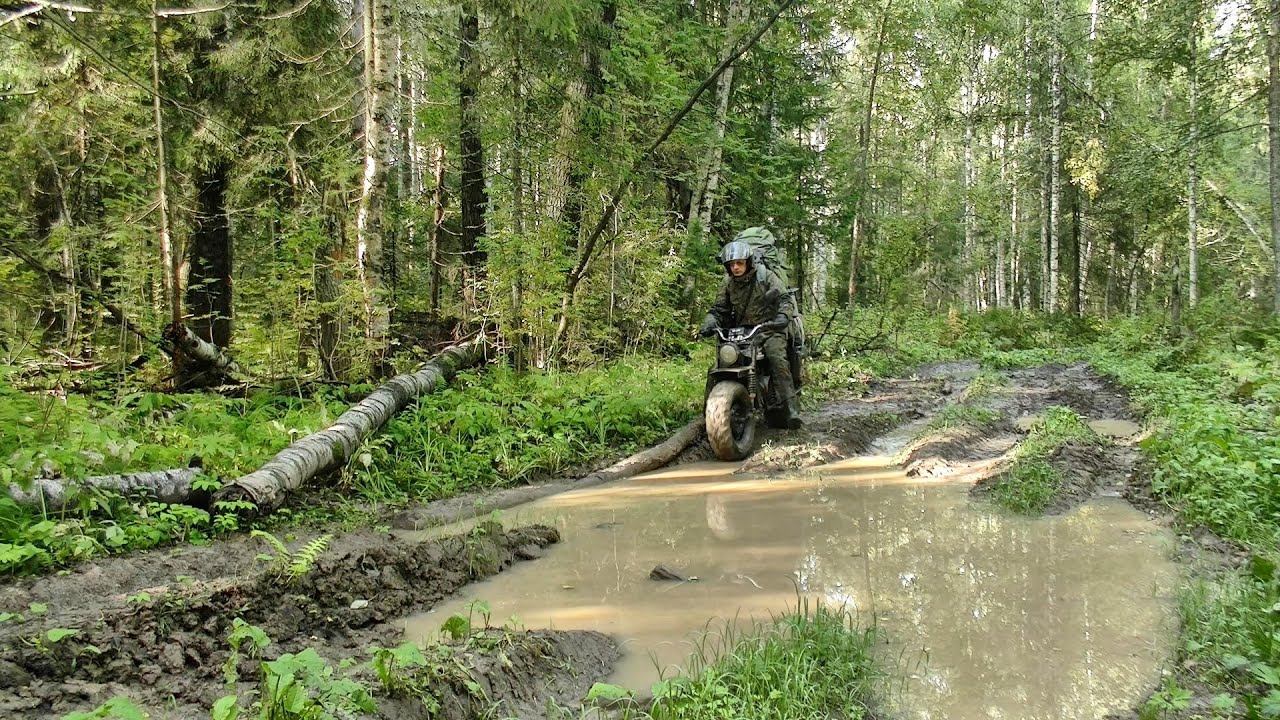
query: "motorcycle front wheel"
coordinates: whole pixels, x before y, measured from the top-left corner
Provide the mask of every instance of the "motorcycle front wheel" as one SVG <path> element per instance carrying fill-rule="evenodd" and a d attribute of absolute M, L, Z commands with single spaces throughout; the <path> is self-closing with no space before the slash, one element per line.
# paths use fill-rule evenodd
<path fill-rule="evenodd" d="M 705 422 L 707 435 L 712 448 L 719 459 L 725 461 L 743 460 L 754 450 L 756 441 L 756 420 L 747 390 L 740 382 L 722 381 L 714 386 L 708 395 L 705 407 Z"/>

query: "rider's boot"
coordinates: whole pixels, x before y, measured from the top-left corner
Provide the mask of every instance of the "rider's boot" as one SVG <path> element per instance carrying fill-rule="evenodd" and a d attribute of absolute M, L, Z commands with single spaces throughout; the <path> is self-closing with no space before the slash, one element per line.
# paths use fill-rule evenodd
<path fill-rule="evenodd" d="M 786 426 L 791 429 L 797 429 L 803 424 L 799 417 L 799 401 L 790 372 L 778 372 L 776 378 L 780 397 L 784 399 L 784 407 L 786 411 Z"/>
<path fill-rule="evenodd" d="M 794 393 L 786 400 L 787 414 L 787 420 L 788 428 L 793 429 L 797 429 L 801 427 L 803 423 L 799 416 L 800 411 L 799 407 L 798 396 Z"/>

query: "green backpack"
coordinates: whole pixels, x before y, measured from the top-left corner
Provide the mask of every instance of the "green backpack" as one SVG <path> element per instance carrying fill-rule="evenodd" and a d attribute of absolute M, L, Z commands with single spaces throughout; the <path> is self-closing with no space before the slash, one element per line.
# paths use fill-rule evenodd
<path fill-rule="evenodd" d="M 751 246 L 753 253 L 753 261 L 757 264 L 762 264 L 777 275 L 785 287 L 790 287 L 790 269 L 784 254 L 779 248 L 775 237 L 770 231 L 763 227 L 752 227 L 738 233 L 733 241 L 744 242 Z"/>

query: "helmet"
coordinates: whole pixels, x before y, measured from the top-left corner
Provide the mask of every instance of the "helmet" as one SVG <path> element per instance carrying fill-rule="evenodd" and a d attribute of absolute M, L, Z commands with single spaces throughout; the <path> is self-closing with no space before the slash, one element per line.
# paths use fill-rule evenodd
<path fill-rule="evenodd" d="M 740 260 L 746 260 L 749 268 L 751 266 L 753 257 L 753 251 L 751 247 L 748 243 L 740 241 L 734 241 L 725 245 L 722 249 L 720 255 L 720 260 L 721 264 L 727 266 L 731 261 Z"/>

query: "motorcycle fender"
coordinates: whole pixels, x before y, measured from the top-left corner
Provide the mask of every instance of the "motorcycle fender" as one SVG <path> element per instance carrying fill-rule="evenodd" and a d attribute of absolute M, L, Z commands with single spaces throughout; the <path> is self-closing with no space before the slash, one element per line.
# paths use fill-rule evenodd
<path fill-rule="evenodd" d="M 725 380 L 736 381 L 749 388 L 750 386 L 750 366 L 727 368 L 715 368 L 708 372 L 707 380 L 704 390 L 704 403 L 712 388 L 718 383 Z"/>

